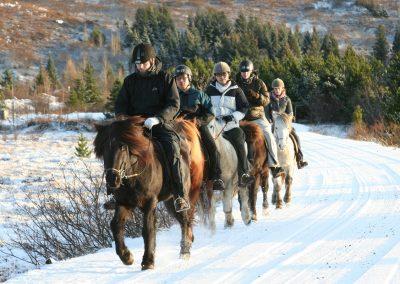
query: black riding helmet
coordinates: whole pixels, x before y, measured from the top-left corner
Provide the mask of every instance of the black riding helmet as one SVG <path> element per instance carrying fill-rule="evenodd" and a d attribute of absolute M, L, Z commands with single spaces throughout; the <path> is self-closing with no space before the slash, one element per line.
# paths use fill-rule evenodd
<path fill-rule="evenodd" d="M 156 57 L 156 53 L 154 48 L 153 48 L 151 44 L 139 43 L 141 44 L 136 45 L 132 53 L 131 63 L 137 64 L 144 63 L 150 60 L 151 59 Z"/>
<path fill-rule="evenodd" d="M 239 66 L 240 72 L 245 72 L 252 71 L 254 70 L 254 66 L 252 62 L 253 61 L 251 61 L 247 59 L 241 62 Z"/>
<path fill-rule="evenodd" d="M 190 68 L 188 66 L 184 65 L 178 65 L 175 69 L 173 77 L 175 78 L 181 75 L 185 74 L 189 77 L 188 78 L 190 82 L 192 78 L 192 72 Z"/>

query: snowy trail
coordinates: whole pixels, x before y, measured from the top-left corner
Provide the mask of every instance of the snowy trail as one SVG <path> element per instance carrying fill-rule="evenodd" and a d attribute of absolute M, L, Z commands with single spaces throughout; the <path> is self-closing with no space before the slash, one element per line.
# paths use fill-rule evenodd
<path fill-rule="evenodd" d="M 190 261 L 178 259 L 180 231 L 176 225 L 168 231 L 157 233 L 156 269 L 150 271 L 140 272 L 140 265 L 143 248 L 143 239 L 131 239 L 126 241 L 135 258 L 134 266 L 124 266 L 112 249 L 106 249 L 94 254 L 53 264 L 24 274 L 9 281 L 13 283 L 43 282 L 48 283 L 117 283 L 250 283 L 311 283 L 315 282 L 354 283 L 400 283 L 400 150 L 381 146 L 374 143 L 356 141 L 325 136 L 309 132 L 299 124 L 298 130 L 309 166 L 303 170 L 297 172 L 294 181 L 292 203 L 280 210 L 270 207 L 268 216 L 259 216 L 259 221 L 246 227 L 241 220 L 237 202 L 234 209 L 235 223 L 233 229 L 223 229 L 223 214 L 220 206 L 217 215 L 217 232 L 212 236 L 207 229 L 200 226 L 195 227 L 195 240 Z M 258 209 L 261 210 L 261 191 L 258 200 Z M 273 191 L 270 187 L 269 198 Z"/>

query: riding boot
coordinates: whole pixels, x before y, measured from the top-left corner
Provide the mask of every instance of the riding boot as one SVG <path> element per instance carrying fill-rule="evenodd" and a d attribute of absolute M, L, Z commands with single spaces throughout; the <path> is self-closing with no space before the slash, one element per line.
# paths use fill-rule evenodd
<path fill-rule="evenodd" d="M 238 128 L 234 128 L 225 132 L 224 135 L 231 143 L 236 151 L 237 156 L 238 160 L 238 170 L 239 186 L 244 187 L 249 185 L 254 181 L 254 177 L 250 173 L 249 166 L 246 154 L 245 143 L 245 135 L 242 129 Z"/>
<path fill-rule="evenodd" d="M 308 162 L 304 161 L 299 138 L 297 134 L 294 129 L 293 127 L 292 130 L 290 134 L 290 136 L 295 142 L 297 146 L 297 150 L 295 154 L 296 156 L 296 160 L 298 168 L 298 169 L 302 169 L 304 167 L 308 165 Z"/>
<path fill-rule="evenodd" d="M 185 197 L 183 185 L 183 180 L 181 172 L 181 157 L 179 156 L 175 157 L 172 166 L 172 174 L 174 182 L 174 190 L 173 194 L 175 199 L 174 204 L 176 212 L 179 212 L 184 211 L 190 209 L 190 205 L 187 201 Z"/>
<path fill-rule="evenodd" d="M 209 157 L 209 179 L 213 181 L 213 190 L 224 190 L 224 183 L 221 177 L 222 172 L 220 162 L 220 155 L 215 144 L 214 139 L 209 131 L 207 126 L 201 126 L 200 129 L 201 137 Z"/>

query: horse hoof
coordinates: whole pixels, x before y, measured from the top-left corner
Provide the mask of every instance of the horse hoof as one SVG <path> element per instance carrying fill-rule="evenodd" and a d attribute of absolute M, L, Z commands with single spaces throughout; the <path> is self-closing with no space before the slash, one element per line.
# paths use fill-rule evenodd
<path fill-rule="evenodd" d="M 181 253 L 180 255 L 180 259 L 187 260 L 191 259 L 190 258 L 190 253 Z"/>
<path fill-rule="evenodd" d="M 232 222 L 225 222 L 225 223 L 224 227 L 227 228 L 232 228 L 234 224 L 234 221 L 230 221 Z"/>
<path fill-rule="evenodd" d="M 251 220 L 254 221 L 258 221 L 257 215 L 255 214 L 253 214 Z"/>
<path fill-rule="evenodd" d="M 263 210 L 263 214 L 264 216 L 268 216 L 269 215 L 269 211 L 268 208 L 264 208 Z"/>
<path fill-rule="evenodd" d="M 125 250 L 127 251 L 124 251 L 120 257 L 121 261 L 126 265 L 132 265 L 134 263 L 134 259 L 133 256 L 129 250 Z"/>
<path fill-rule="evenodd" d="M 142 264 L 142 272 L 143 270 L 154 269 L 154 264 Z"/>
<path fill-rule="evenodd" d="M 276 206 L 276 209 L 282 209 L 282 204 L 278 203 Z"/>
<path fill-rule="evenodd" d="M 285 203 L 290 203 L 291 202 L 291 198 L 290 197 L 288 198 L 285 197 L 284 199 Z"/>

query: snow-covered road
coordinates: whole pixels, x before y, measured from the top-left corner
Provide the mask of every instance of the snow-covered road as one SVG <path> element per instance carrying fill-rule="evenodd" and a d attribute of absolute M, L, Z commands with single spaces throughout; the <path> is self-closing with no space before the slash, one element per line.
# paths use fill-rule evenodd
<path fill-rule="evenodd" d="M 223 214 L 220 206 L 217 215 L 217 231 L 213 236 L 205 227 L 195 226 L 195 240 L 190 261 L 178 259 L 180 231 L 176 225 L 168 231 L 157 233 L 156 266 L 154 270 L 141 272 L 140 265 L 143 248 L 143 239 L 131 239 L 126 242 L 136 258 L 133 266 L 124 266 L 112 249 L 105 249 L 95 254 L 60 262 L 31 271 L 10 280 L 10 283 L 213 283 L 304 283 L 318 282 L 353 283 L 400 283 L 400 150 L 381 146 L 374 143 L 349 140 L 311 133 L 305 127 L 297 125 L 298 130 L 309 166 L 301 171 L 297 171 L 294 182 L 292 203 L 279 211 L 271 207 L 267 216 L 259 215 L 259 221 L 246 227 L 241 221 L 237 203 L 234 211 L 236 222 L 232 229 L 223 229 Z M 261 213 L 261 191 L 258 206 Z"/>

